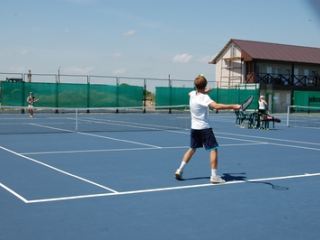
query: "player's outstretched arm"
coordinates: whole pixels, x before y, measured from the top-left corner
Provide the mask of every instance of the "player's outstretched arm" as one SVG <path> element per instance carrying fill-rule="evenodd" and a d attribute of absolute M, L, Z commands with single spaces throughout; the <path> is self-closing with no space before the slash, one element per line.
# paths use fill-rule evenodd
<path fill-rule="evenodd" d="M 241 105 L 237 104 L 224 104 L 213 102 L 208 106 L 212 109 L 221 110 L 239 110 L 241 107 Z"/>

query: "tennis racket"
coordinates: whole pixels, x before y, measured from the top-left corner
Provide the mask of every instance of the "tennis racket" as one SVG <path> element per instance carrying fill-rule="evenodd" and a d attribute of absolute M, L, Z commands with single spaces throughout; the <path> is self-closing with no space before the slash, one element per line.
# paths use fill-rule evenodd
<path fill-rule="evenodd" d="M 241 111 L 245 111 L 250 105 L 252 102 L 254 97 L 252 96 L 248 97 L 241 105 L 240 111 L 241 109 Z"/>

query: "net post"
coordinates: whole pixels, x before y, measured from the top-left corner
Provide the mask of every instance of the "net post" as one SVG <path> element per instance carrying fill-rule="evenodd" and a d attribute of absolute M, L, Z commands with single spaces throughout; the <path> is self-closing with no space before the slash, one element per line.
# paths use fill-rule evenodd
<path fill-rule="evenodd" d="M 75 111 L 75 132 L 78 132 L 78 108 L 76 108 Z"/>
<path fill-rule="evenodd" d="M 289 118 L 290 114 L 290 110 L 291 106 L 289 105 L 288 104 L 287 111 L 287 115 L 286 122 L 286 126 L 289 127 L 290 126 L 289 124 L 290 118 L 289 120 L 290 116 Z"/>

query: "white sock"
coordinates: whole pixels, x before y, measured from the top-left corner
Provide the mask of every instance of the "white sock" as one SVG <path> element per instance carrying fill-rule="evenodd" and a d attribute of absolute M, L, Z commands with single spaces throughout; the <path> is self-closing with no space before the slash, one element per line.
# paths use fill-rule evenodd
<path fill-rule="evenodd" d="M 211 169 L 211 176 L 213 177 L 217 176 L 217 169 Z"/>
<path fill-rule="evenodd" d="M 183 170 L 187 163 L 183 161 L 182 161 L 179 168 L 178 169 L 179 171 L 183 171 Z"/>

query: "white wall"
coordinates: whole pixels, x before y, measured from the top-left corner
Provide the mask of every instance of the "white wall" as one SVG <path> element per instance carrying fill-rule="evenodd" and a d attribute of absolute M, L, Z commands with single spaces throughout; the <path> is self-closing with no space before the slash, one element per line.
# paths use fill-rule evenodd
<path fill-rule="evenodd" d="M 233 85 L 239 84 L 244 78 L 243 74 L 244 72 L 244 66 L 241 61 L 241 50 L 232 44 L 230 44 L 221 55 L 216 64 L 216 76 L 217 86 L 222 87 L 229 87 Z M 232 62 L 228 60 L 233 59 Z"/>

